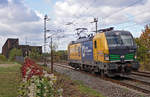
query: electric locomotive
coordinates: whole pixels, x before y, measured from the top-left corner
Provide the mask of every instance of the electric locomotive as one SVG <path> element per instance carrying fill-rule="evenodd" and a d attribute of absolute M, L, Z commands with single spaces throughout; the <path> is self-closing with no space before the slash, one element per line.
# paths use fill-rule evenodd
<path fill-rule="evenodd" d="M 132 35 L 129 31 L 119 30 L 113 30 L 113 28 L 108 28 L 110 29 L 102 29 L 98 31 L 99 32 L 94 35 L 90 35 L 87 37 L 81 37 L 75 41 L 72 41 L 68 46 L 68 64 L 73 67 L 76 68 L 78 68 L 82 70 L 98 72 L 103 76 L 106 75 L 110 77 L 119 76 L 129 75 L 133 70 L 138 70 L 139 66 L 139 64 L 136 59 L 136 52 L 137 48 Z"/>

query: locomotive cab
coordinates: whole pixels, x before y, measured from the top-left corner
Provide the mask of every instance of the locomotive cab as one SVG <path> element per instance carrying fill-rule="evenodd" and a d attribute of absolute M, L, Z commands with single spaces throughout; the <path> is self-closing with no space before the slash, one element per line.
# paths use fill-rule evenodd
<path fill-rule="evenodd" d="M 135 56 L 136 50 L 136 46 L 133 39 L 132 35 L 128 32 L 124 31 L 116 31 L 112 32 L 113 33 L 109 32 L 105 33 L 107 41 L 107 42 L 109 49 L 109 61 L 112 62 L 119 62 L 123 63 L 129 61 L 134 61 L 136 58 L 136 54 Z"/>
<path fill-rule="evenodd" d="M 132 36 L 130 32 L 126 31 L 116 31 L 112 30 L 114 31 L 110 31 L 97 34 L 95 38 L 93 40 L 94 43 L 93 46 L 95 54 L 94 54 L 95 56 L 94 57 L 96 64 L 99 64 L 100 71 L 102 72 L 102 71 L 109 76 L 122 75 L 126 75 L 130 74 L 131 70 L 140 68 L 139 67 L 139 65 L 136 61 L 136 45 Z M 99 35 L 99 39 L 98 37 Z M 98 44 L 97 43 L 98 41 Z M 97 47 L 98 46 L 98 49 Z"/>

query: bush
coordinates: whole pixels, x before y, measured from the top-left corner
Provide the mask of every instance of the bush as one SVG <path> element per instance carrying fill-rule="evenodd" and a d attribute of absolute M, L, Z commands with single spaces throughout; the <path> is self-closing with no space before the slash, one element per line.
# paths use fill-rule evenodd
<path fill-rule="evenodd" d="M 14 58 L 17 56 L 22 56 L 22 50 L 20 49 L 14 48 L 10 51 L 9 55 L 9 59 L 12 61 L 16 59 Z"/>
<path fill-rule="evenodd" d="M 6 57 L 4 55 L 0 55 L 0 61 L 3 61 L 1 62 L 7 61 Z"/>
<path fill-rule="evenodd" d="M 40 56 L 42 55 L 38 53 L 40 52 L 36 51 L 38 50 L 34 48 L 30 51 L 29 56 L 29 57 L 35 60 L 40 60 L 42 56 Z"/>

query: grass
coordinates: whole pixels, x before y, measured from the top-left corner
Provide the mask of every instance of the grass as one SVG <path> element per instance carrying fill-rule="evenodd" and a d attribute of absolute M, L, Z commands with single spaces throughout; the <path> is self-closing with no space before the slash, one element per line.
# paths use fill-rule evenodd
<path fill-rule="evenodd" d="M 87 94 L 91 96 L 92 97 L 104 97 L 104 96 L 100 94 L 100 93 L 93 89 L 88 87 L 89 86 L 84 85 L 84 83 L 80 81 L 75 81 L 76 84 L 77 82 L 77 86 L 80 91 L 81 92 L 85 94 Z"/>
<path fill-rule="evenodd" d="M 7 67 L 0 67 L 0 97 L 17 97 L 17 90 L 19 82 L 21 77 L 20 76 L 20 66 L 22 66 L 17 64 L 12 66 L 11 65 Z"/>

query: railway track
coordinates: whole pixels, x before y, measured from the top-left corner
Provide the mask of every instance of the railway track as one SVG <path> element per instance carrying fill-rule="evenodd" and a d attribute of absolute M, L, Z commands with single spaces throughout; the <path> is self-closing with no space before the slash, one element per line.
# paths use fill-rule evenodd
<path fill-rule="evenodd" d="M 145 74 L 149 74 L 150 76 L 150 72 L 138 71 L 137 72 Z"/>
<path fill-rule="evenodd" d="M 141 76 L 150 78 L 150 73 L 148 72 L 143 72 L 139 71 L 137 72 L 133 72 L 130 74 Z"/>
<path fill-rule="evenodd" d="M 150 82 L 148 82 L 136 79 L 129 77 L 130 78 L 126 78 L 132 81 L 136 82 L 150 86 Z"/>
<path fill-rule="evenodd" d="M 150 94 L 150 90 L 145 89 L 131 84 L 128 84 L 128 83 L 117 80 L 112 79 L 108 78 L 103 78 L 104 80 L 113 82 L 114 83 L 119 84 L 119 85 L 127 87 L 141 92 L 148 94 Z"/>
<path fill-rule="evenodd" d="M 150 90 L 136 86 L 136 85 L 129 84 L 125 82 L 118 80 L 110 78 L 104 77 L 106 78 L 103 78 L 95 74 L 93 74 L 86 72 L 78 70 L 75 69 L 69 66 L 65 65 L 54 64 L 61 67 L 66 68 L 73 70 L 78 71 L 82 73 L 87 74 L 91 76 L 98 77 L 102 79 L 113 83 L 118 84 L 122 86 L 124 86 L 138 91 L 148 94 L 150 94 Z M 135 82 L 150 86 L 150 83 L 143 81 L 131 78 L 128 78 L 129 80 Z"/>

